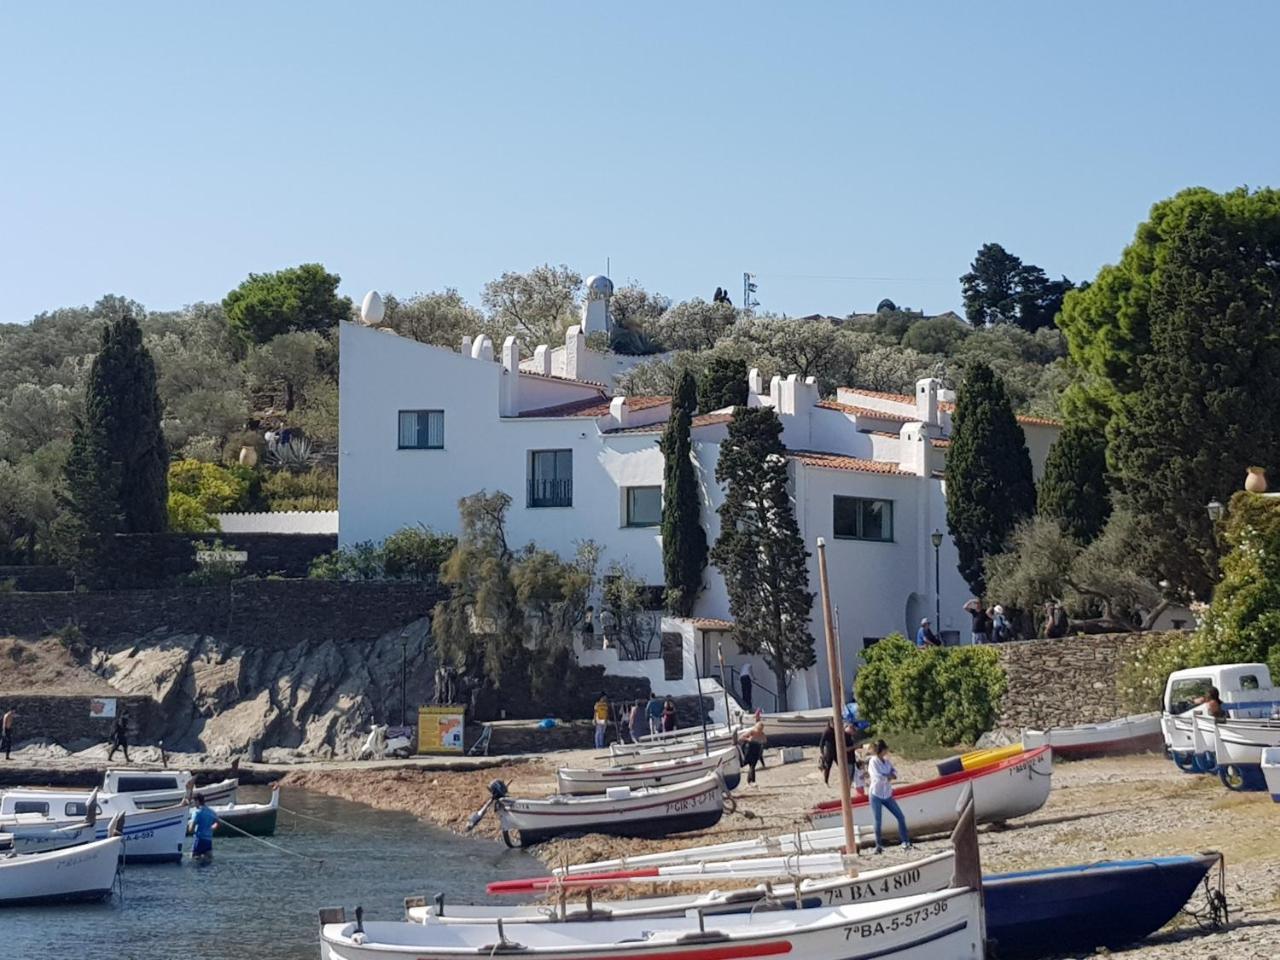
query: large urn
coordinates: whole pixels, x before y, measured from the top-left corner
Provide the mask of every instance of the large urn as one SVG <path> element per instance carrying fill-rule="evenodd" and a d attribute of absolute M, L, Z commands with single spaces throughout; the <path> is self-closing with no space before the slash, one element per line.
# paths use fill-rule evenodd
<path fill-rule="evenodd" d="M 1249 466 L 1247 472 L 1244 487 L 1249 492 L 1257 494 L 1265 493 L 1268 489 L 1265 468 L 1256 466 Z"/>

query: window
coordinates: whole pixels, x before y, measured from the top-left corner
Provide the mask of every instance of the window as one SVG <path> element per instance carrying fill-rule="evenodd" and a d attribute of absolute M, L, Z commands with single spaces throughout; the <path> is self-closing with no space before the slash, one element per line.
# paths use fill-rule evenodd
<path fill-rule="evenodd" d="M 48 817 L 50 809 L 49 802 L 33 801 L 15 801 L 13 809 L 14 814 L 37 814 L 41 816 Z"/>
<path fill-rule="evenodd" d="M 893 501 L 887 500 L 834 496 L 833 501 L 834 537 L 887 542 L 893 540 Z"/>
<path fill-rule="evenodd" d="M 444 412 L 440 410 L 408 410 L 399 412 L 398 449 L 442 449 L 444 445 Z"/>
<path fill-rule="evenodd" d="M 1257 676 L 1252 674 L 1240 676 L 1240 690 L 1256 690 L 1260 689 L 1260 685 Z"/>
<path fill-rule="evenodd" d="M 1199 678 L 1184 678 L 1174 681 L 1170 688 L 1167 709 L 1170 714 L 1181 714 L 1193 708 L 1207 695 L 1212 683 L 1211 679 L 1207 677 Z"/>
<path fill-rule="evenodd" d="M 65 803 L 64 811 L 67 818 L 81 819 L 87 816 L 87 803 L 77 801 Z M 95 802 L 95 815 L 100 816 L 102 812 L 100 805 Z"/>
<path fill-rule="evenodd" d="M 662 501 L 660 486 L 639 486 L 625 488 L 626 500 L 626 527 L 649 527 L 659 525 L 661 521 Z"/>
<path fill-rule="evenodd" d="M 130 793 L 180 789 L 176 777 L 168 776 L 150 776 L 127 775 L 119 777 L 115 791 L 117 793 Z"/>
<path fill-rule="evenodd" d="M 528 472 L 528 507 L 572 507 L 572 450 L 530 450 Z"/>

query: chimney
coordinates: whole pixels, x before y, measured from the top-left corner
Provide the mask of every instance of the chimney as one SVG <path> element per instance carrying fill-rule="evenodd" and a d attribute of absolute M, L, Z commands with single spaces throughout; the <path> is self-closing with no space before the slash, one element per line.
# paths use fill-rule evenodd
<path fill-rule="evenodd" d="M 541 374 L 545 376 L 552 374 L 552 359 L 549 347 L 545 344 L 540 344 L 534 351 L 532 368 L 534 372 Z"/>
<path fill-rule="evenodd" d="M 565 341 L 565 377 L 569 379 L 578 379 L 580 369 L 585 370 L 586 338 L 581 325 L 572 325 L 566 330 Z"/>
<path fill-rule="evenodd" d="M 470 356 L 472 353 L 473 338 L 468 335 L 464 335 L 461 340 L 461 354 L 464 356 Z"/>
<path fill-rule="evenodd" d="M 618 396 L 612 398 L 610 402 L 610 415 L 614 422 L 614 427 L 618 428 L 627 426 L 628 416 L 628 411 L 627 400 L 625 396 Z"/>
<path fill-rule="evenodd" d="M 938 408 L 940 381 L 934 378 L 927 378 L 916 381 L 916 408 L 917 418 L 926 425 L 935 427 L 939 425 Z"/>
<path fill-rule="evenodd" d="M 499 415 L 503 417 L 517 416 L 520 410 L 519 399 L 519 388 L 520 384 L 519 369 L 520 344 L 517 338 L 513 335 L 505 338 L 503 343 L 501 357 L 503 369 L 500 382 Z"/>
<path fill-rule="evenodd" d="M 763 391 L 763 380 L 762 375 L 759 369 L 754 367 L 749 370 L 748 379 L 749 400 L 753 396 L 758 398 Z"/>
<path fill-rule="evenodd" d="M 494 352 L 492 339 L 487 335 L 483 335 L 472 342 L 471 353 L 472 358 L 492 362 L 494 358 Z"/>

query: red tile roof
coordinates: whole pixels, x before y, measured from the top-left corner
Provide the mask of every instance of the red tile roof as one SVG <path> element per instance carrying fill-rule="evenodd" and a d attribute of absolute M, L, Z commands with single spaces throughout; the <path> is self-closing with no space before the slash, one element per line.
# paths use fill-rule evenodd
<path fill-rule="evenodd" d="M 520 369 L 519 371 L 520 375 L 566 383 L 585 385 L 598 388 L 603 391 L 607 385 L 601 382 L 583 379 L 578 379 Z"/>
<path fill-rule="evenodd" d="M 887 412 L 863 407 L 855 406 L 831 400 L 818 401 L 817 406 L 822 409 L 832 410 L 868 419 L 877 419 L 902 422 L 912 422 L 916 417 L 891 412 Z"/>
<path fill-rule="evenodd" d="M 904 476 L 914 476 L 914 474 L 902 470 L 897 463 L 861 459 L 822 451 L 812 451 L 795 450 L 787 452 L 789 457 L 808 466 L 868 473 Z"/>
<path fill-rule="evenodd" d="M 631 427 L 614 428 L 603 432 L 610 435 L 650 433 L 661 433 L 665 426 L 666 421 Z M 732 420 L 732 414 L 706 414 L 693 417 L 690 425 L 694 429 L 727 423 Z"/>
<path fill-rule="evenodd" d="M 931 443 L 933 447 L 945 448 L 951 445 L 951 438 L 931 438 Z"/>
<path fill-rule="evenodd" d="M 692 622 L 696 629 L 707 630 L 728 631 L 735 629 L 735 622 L 717 618 L 694 618 Z"/>
<path fill-rule="evenodd" d="M 568 402 L 552 406 L 523 411 L 518 415 L 523 418 L 594 417 L 608 416 L 610 409 L 613 398 L 596 396 Z M 626 398 L 630 410 L 643 410 L 669 403 L 670 397 L 644 396 Z"/>
<path fill-rule="evenodd" d="M 914 397 L 908 395 L 854 388 L 842 388 L 848 392 L 863 396 L 907 404 L 914 407 L 916 402 Z M 1038 426 L 1061 427 L 1061 421 L 1038 416 L 1020 414 L 1015 417 L 1019 423 Z M 946 412 L 954 412 L 955 403 L 951 401 L 939 401 L 939 409 Z"/>

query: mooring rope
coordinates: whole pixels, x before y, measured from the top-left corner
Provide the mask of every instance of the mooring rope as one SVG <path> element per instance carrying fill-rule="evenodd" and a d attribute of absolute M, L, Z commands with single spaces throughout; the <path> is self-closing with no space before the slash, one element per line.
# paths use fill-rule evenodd
<path fill-rule="evenodd" d="M 314 857 L 289 850 L 263 838 L 250 833 L 225 820 L 219 819 L 218 823 L 231 829 L 242 835 L 281 852 L 301 859 L 324 865 L 324 859 Z"/>

